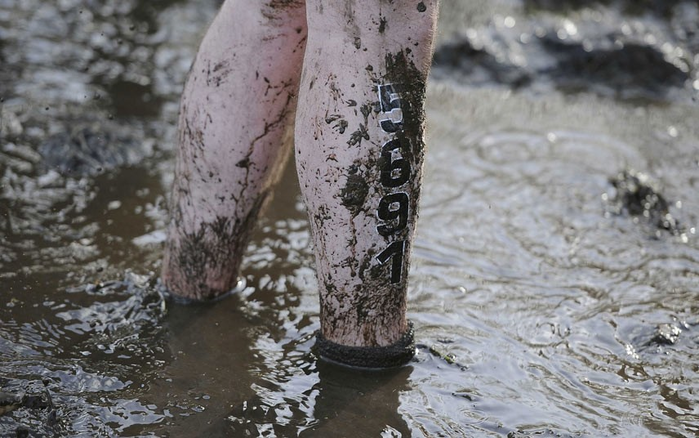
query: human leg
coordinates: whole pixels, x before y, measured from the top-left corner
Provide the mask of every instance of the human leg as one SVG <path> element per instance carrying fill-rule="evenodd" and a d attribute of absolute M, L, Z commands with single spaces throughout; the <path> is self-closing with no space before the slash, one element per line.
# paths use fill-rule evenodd
<path fill-rule="evenodd" d="M 412 338 L 406 315 L 407 278 L 411 243 L 416 221 L 424 154 L 424 105 L 425 83 L 430 66 L 438 0 L 394 2 L 385 0 L 323 2 L 319 0 L 307 0 L 309 33 L 296 122 L 296 160 L 302 192 L 309 212 L 315 248 L 321 301 L 321 331 L 318 344 L 321 354 L 331 359 L 359 366 L 390 366 L 408 360 L 412 355 Z"/>
<path fill-rule="evenodd" d="M 293 118 L 307 34 L 304 0 L 227 0 L 205 35 L 187 80 L 181 101 L 176 172 L 171 197 L 171 217 L 161 278 L 166 288 L 175 295 L 197 300 L 212 299 L 232 289 L 236 283 L 241 259 L 251 230 L 286 155 L 282 147 L 284 134 Z"/>

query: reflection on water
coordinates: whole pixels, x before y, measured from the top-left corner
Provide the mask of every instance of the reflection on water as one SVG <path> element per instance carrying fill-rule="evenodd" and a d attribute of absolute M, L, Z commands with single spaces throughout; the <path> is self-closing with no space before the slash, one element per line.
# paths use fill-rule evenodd
<path fill-rule="evenodd" d="M 86 1 L 0 0 L 0 298 L 0 393 L 50 394 L 55 408 L 27 405 L 0 417 L 0 436 L 26 430 L 38 436 L 511 436 L 694 436 L 699 434 L 699 304 L 699 155 L 694 60 L 659 89 L 637 89 L 630 95 L 604 91 L 635 78 L 575 75 L 575 89 L 562 85 L 556 71 L 531 75 L 553 60 L 572 60 L 569 45 L 560 59 L 536 45 L 523 49 L 522 35 L 541 27 L 542 43 L 551 32 L 604 30 L 588 42 L 592 50 L 606 51 L 604 37 L 617 31 L 619 41 L 637 40 L 650 32 L 655 38 L 645 50 L 626 52 L 627 62 L 676 64 L 687 53 L 696 53 L 690 2 L 673 1 L 669 12 L 642 14 L 627 10 L 628 2 L 597 2 L 586 10 L 573 1 L 564 9 L 543 1 L 443 2 L 444 54 L 467 57 L 436 69 L 428 100 L 429 145 L 422 209 L 411 276 L 409 316 L 415 324 L 419 349 L 416 359 L 404 368 L 371 373 L 319 363 L 312 348 L 319 321 L 309 230 L 291 165 L 248 249 L 244 270 L 248 286 L 240 293 L 214 305 L 180 306 L 166 302 L 157 289 L 157 276 L 166 215 L 164 197 L 172 177 L 172 152 L 178 95 L 200 36 L 218 1 Z M 619 204 L 621 186 L 612 180 L 627 168 L 649 176 L 679 227 L 670 233 L 642 208 L 632 215 Z M 511 62 L 500 54 L 525 56 L 526 64 Z M 466 30 L 468 45 L 461 35 L 450 40 L 451 30 Z"/>
<path fill-rule="evenodd" d="M 693 434 L 695 394 L 691 387 L 699 369 L 691 363 L 697 358 L 697 271 L 699 259 L 694 232 L 687 236 L 657 235 L 654 223 L 605 213 L 614 188 L 608 178 L 618 169 L 631 165 L 645 169 L 671 165 L 652 162 L 624 139 L 636 137 L 617 132 L 615 140 L 606 134 L 571 131 L 567 129 L 606 130 L 604 112 L 590 116 L 591 104 L 573 102 L 548 115 L 539 107 L 556 101 L 535 102 L 520 96 L 509 96 L 485 111 L 481 105 L 489 91 L 456 93 L 437 84 L 432 102 L 432 151 L 427 170 L 434 182 L 426 186 L 423 222 L 417 247 L 418 261 L 412 317 L 424 336 L 449 338 L 448 350 L 470 366 L 468 381 L 447 387 L 456 396 L 467 394 L 474 410 L 463 415 L 475 423 L 486 413 L 506 425 L 527 425 L 530 431 L 550 425 L 566 425 L 564 430 L 593 434 L 595 430 L 615 434 Z M 671 200 L 686 200 L 671 207 L 671 212 L 696 225 L 696 163 L 689 160 L 673 163 Z M 658 324 L 671 324 L 683 332 L 673 346 L 652 342 Z M 652 135 L 664 122 L 636 121 L 637 135 Z M 458 104 L 469 124 L 445 127 L 455 119 L 449 116 Z M 495 115 L 504 121 L 483 131 L 476 126 Z M 416 387 L 433 391 L 425 379 Z M 441 299 L 435 301 L 434 290 L 440 291 Z M 624 116 L 617 115 L 617 123 L 625 123 Z"/>

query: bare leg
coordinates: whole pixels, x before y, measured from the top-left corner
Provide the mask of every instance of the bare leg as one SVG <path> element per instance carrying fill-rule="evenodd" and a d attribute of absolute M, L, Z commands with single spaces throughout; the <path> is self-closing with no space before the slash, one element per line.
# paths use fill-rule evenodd
<path fill-rule="evenodd" d="M 227 0 L 206 33 L 187 81 L 181 103 L 177 165 L 171 201 L 171 222 L 162 271 L 162 282 L 173 294 L 197 300 L 214 298 L 232 289 L 236 283 L 242 255 L 258 213 L 268 194 L 270 186 L 286 155 L 282 149 L 283 135 L 293 118 L 307 33 L 304 0 Z"/>
<path fill-rule="evenodd" d="M 425 83 L 430 65 L 437 12 L 437 0 L 409 1 L 368 0 L 364 2 L 307 0 L 309 34 L 296 123 L 296 156 L 301 188 L 309 211 L 315 247 L 321 300 L 321 330 L 318 347 L 322 356 L 357 366 L 392 366 L 409 360 L 413 355 L 412 334 L 406 316 L 406 296 L 410 249 L 416 221 L 424 152 L 424 105 Z"/>

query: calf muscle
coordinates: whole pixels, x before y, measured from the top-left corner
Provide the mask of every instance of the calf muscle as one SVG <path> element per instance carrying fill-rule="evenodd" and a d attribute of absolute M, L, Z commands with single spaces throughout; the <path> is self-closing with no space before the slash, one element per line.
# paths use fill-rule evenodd
<path fill-rule="evenodd" d="M 430 62 L 436 14 L 436 2 L 332 2 L 309 1 L 307 6 L 309 33 L 296 126 L 296 159 L 301 187 L 311 220 L 321 298 L 321 344 L 351 347 L 391 347 L 405 341 L 409 326 L 406 316 L 407 275 L 412 237 L 415 229 L 424 155 L 424 92 Z"/>

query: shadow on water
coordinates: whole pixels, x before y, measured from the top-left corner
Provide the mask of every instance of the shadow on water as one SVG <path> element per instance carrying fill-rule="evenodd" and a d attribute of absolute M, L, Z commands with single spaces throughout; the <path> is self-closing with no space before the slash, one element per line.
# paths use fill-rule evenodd
<path fill-rule="evenodd" d="M 291 164 L 248 248 L 243 270 L 247 285 L 240 293 L 212 305 L 183 306 L 170 303 L 159 292 L 157 279 L 166 219 L 165 198 L 172 179 L 172 152 L 179 93 L 202 32 L 218 7 L 219 1 L 0 0 L 0 409 L 0 435 L 75 436 L 509 436 L 696 436 L 699 399 L 699 288 L 699 184 L 697 84 L 698 7 L 691 1 L 670 2 L 501 0 L 486 3 L 445 0 L 428 104 L 429 140 L 423 203 L 411 275 L 409 317 L 415 323 L 419 352 L 405 368 L 372 372 L 343 369 L 318 360 L 312 348 L 319 319 L 309 228 Z"/>

